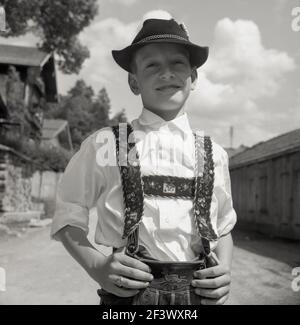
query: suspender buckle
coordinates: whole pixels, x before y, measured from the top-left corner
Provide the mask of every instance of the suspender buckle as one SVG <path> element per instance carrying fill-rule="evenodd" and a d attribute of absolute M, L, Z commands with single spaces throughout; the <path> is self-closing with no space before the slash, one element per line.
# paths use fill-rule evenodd
<path fill-rule="evenodd" d="M 137 252 L 138 248 L 134 243 L 130 243 L 132 244 L 127 245 L 127 253 L 129 253 L 129 255 L 133 255 Z"/>

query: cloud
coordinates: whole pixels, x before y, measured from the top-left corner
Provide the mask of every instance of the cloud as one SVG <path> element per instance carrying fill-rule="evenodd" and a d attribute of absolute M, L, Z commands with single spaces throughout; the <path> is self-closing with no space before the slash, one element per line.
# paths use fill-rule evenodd
<path fill-rule="evenodd" d="M 103 84 L 115 82 L 116 87 L 120 80 L 117 75 L 120 75 L 120 69 L 114 61 L 110 51 L 114 50 L 118 50 L 127 46 L 131 43 L 134 36 L 137 31 L 138 23 L 134 22 L 129 24 L 125 24 L 116 18 L 109 18 L 91 26 L 85 33 L 79 36 L 83 43 L 87 45 L 90 51 L 90 59 L 86 60 L 84 67 L 82 70 L 81 75 L 94 84 Z"/>
<path fill-rule="evenodd" d="M 262 121 L 265 121 L 270 113 L 270 109 L 262 108 L 259 104 L 260 100 L 268 98 L 274 98 L 278 93 L 287 73 L 296 69 L 296 65 L 293 59 L 285 52 L 265 48 L 263 44 L 258 26 L 253 21 L 243 20 L 233 21 L 227 17 L 217 22 L 214 33 L 214 41 L 210 51 L 210 56 L 206 64 L 199 71 L 198 86 L 191 96 L 190 103 L 190 111 L 193 117 L 197 117 L 198 121 L 209 119 L 214 120 L 214 128 L 220 127 L 224 129 L 224 125 L 239 125 L 241 129 L 248 133 L 247 138 L 253 140 L 250 129 L 255 130 L 254 134 L 257 139 L 261 136 L 268 136 L 263 128 Z M 272 112 L 282 109 L 275 106 L 271 106 Z"/>
<path fill-rule="evenodd" d="M 278 13 L 278 14 L 282 14 L 282 12 L 285 8 L 286 6 L 289 2 L 289 0 L 276 0 L 275 3 L 274 7 L 274 11 Z"/>
<path fill-rule="evenodd" d="M 218 22 L 215 29 L 215 40 L 212 49 L 212 56 L 206 68 L 207 76 L 213 80 L 218 80 L 227 81 L 235 85 L 236 89 L 241 93 L 247 88 L 247 93 L 254 99 L 262 96 L 270 96 L 276 93 L 280 84 L 280 79 L 286 72 L 291 71 L 295 68 L 295 64 L 292 58 L 289 57 L 287 53 L 279 51 L 275 49 L 265 49 L 262 43 L 260 32 L 257 25 L 253 21 L 238 20 L 234 22 L 227 18 Z"/>
<path fill-rule="evenodd" d="M 280 110 L 276 113 L 275 120 L 274 118 L 275 124 L 272 126 L 277 129 L 278 129 L 282 132 L 286 132 L 291 129 L 295 129 L 300 127 L 300 87 L 298 87 L 295 92 L 294 96 L 295 100 L 295 102 L 293 105 L 285 107 L 284 109 Z"/>

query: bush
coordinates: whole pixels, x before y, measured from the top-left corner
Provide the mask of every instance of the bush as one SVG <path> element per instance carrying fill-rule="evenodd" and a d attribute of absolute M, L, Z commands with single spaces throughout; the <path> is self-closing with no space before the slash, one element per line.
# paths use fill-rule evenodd
<path fill-rule="evenodd" d="M 71 153 L 70 153 L 62 148 L 50 147 L 46 147 L 32 146 L 26 148 L 25 155 L 30 158 L 33 162 L 37 164 L 37 169 L 45 171 L 46 170 L 51 170 L 57 172 L 63 172 L 68 163 L 71 157 Z"/>
<path fill-rule="evenodd" d="M 7 139 L 2 139 L 1 144 L 5 145 L 13 149 L 19 153 L 25 156 L 35 164 L 35 169 L 43 171 L 47 170 L 51 170 L 57 172 L 62 172 L 67 165 L 72 155 L 73 154 L 63 148 L 59 148 L 52 146 L 46 146 L 42 147 L 30 140 L 6 138 Z"/>

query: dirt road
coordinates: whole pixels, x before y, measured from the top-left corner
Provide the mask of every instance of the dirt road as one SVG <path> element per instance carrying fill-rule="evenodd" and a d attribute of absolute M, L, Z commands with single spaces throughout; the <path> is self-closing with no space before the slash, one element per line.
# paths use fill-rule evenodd
<path fill-rule="evenodd" d="M 7 239 L 0 239 L 0 266 L 6 270 L 6 291 L 0 291 L 0 304 L 99 304 L 96 293 L 97 285 L 66 252 L 60 243 L 49 240 L 50 226 L 42 229 L 29 229 L 21 238 L 11 237 Z M 292 291 L 291 284 L 293 279 L 292 272 L 292 267 L 300 267 L 300 243 L 266 239 L 261 236 L 255 236 L 240 232 L 234 232 L 235 248 L 232 275 L 232 289 L 229 304 L 300 304 L 300 291 L 296 292 Z M 109 249 L 97 246 L 103 251 L 109 254 Z M 92 218 L 92 227 L 96 219 Z"/>

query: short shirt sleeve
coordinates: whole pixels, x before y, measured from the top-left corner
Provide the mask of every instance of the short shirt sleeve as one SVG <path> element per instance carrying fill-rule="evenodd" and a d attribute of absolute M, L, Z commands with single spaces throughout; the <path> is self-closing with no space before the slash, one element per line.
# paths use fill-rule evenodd
<path fill-rule="evenodd" d="M 96 205 L 98 199 L 103 189 L 105 182 L 104 172 L 103 171 L 96 161 L 95 136 L 91 135 L 83 142 L 78 152 L 72 157 L 63 174 L 59 183 L 56 198 L 56 207 L 51 230 L 51 238 L 56 239 L 57 232 L 67 225 L 71 225 L 82 229 L 88 234 L 89 210 Z"/>
<path fill-rule="evenodd" d="M 220 147 L 221 148 L 220 161 L 221 162 L 220 169 L 220 177 L 221 175 L 220 185 L 217 192 L 218 205 L 217 229 L 219 237 L 224 236 L 231 232 L 237 220 L 237 216 L 233 206 L 232 196 L 231 191 L 231 182 L 230 178 L 229 169 L 228 154 L 224 149 Z"/>

